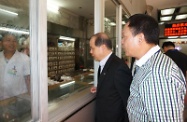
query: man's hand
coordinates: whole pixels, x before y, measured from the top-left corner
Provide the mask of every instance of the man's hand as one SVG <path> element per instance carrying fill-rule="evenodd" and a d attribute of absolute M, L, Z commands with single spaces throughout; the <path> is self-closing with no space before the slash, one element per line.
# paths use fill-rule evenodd
<path fill-rule="evenodd" d="M 90 92 L 92 93 L 96 93 L 97 89 L 97 87 L 93 86 L 92 88 L 91 86 Z"/>

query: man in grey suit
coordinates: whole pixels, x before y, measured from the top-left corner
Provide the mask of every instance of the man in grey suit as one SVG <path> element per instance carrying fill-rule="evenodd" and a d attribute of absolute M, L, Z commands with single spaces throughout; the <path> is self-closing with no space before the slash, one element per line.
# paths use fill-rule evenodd
<path fill-rule="evenodd" d="M 96 110 L 95 121 L 98 122 L 128 122 L 128 117 L 126 109 L 128 97 L 130 92 L 129 90 L 132 79 L 131 71 L 130 70 L 123 60 L 118 57 L 114 54 L 112 52 L 112 43 L 108 36 L 104 33 L 97 33 L 91 37 L 90 44 L 90 48 L 91 48 L 90 52 L 92 56 L 93 56 L 95 60 L 99 61 L 100 68 L 98 82 L 97 88 L 93 87 L 91 88 L 91 92 L 94 93 L 96 92 Z"/>
<path fill-rule="evenodd" d="M 131 84 L 130 91 L 130 95 L 128 101 L 127 109 L 129 120 L 131 122 L 182 122 L 183 120 L 184 101 L 184 97 L 186 92 L 186 82 L 183 74 L 179 67 L 167 56 L 162 53 L 158 45 L 159 37 L 159 29 L 158 24 L 156 20 L 150 16 L 142 14 L 136 14 L 131 16 L 123 29 L 123 33 L 122 46 L 124 50 L 126 55 L 129 56 L 134 57 L 136 60 L 135 64 L 137 68 L 135 75 L 133 76 L 133 80 Z"/>

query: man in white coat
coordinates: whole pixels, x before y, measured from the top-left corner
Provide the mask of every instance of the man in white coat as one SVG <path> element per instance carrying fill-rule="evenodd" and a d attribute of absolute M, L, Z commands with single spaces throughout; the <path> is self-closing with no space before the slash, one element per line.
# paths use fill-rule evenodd
<path fill-rule="evenodd" d="M 4 51 L 0 52 L 0 100 L 1 100 L 12 97 L 22 94 L 26 93 L 30 93 L 30 60 L 28 56 L 24 54 L 17 51 L 17 42 L 16 37 L 12 34 L 8 33 L 4 35 L 2 39 L 2 44 L 3 50 Z"/>

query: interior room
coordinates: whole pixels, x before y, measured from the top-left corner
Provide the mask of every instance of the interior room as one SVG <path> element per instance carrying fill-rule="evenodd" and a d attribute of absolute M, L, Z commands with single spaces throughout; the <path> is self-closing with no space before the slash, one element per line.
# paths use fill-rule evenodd
<path fill-rule="evenodd" d="M 121 45 L 122 33 L 122 29 L 130 16 L 139 13 L 150 15 L 155 18 L 158 22 L 160 30 L 159 47 L 164 43 L 162 42 L 170 41 L 174 42 L 177 49 L 186 54 L 187 54 L 187 4 L 186 0 L 109 0 L 12 0 L 0 0 L 0 51 L 4 51 L 2 40 L 7 33 L 15 35 L 16 45 L 16 51 L 21 53 L 22 51 L 29 57 L 30 85 L 30 93 L 20 94 L 4 99 L 0 97 L 0 121 L 5 122 L 24 122 L 29 121 L 38 122 L 94 122 L 95 100 L 95 94 L 90 93 L 90 89 L 92 86 L 97 84 L 97 76 L 98 62 L 94 60 L 90 54 L 90 47 L 89 42 L 92 35 L 98 32 L 104 32 L 109 35 L 113 45 L 112 49 L 115 54 L 126 62 L 130 68 L 132 57 L 125 56 L 125 53 L 122 49 Z M 0 86 L 0 93 L 3 88 L 3 86 Z M 8 89 L 13 89 L 13 85 Z M 1 85 L 4 81 L 0 81 Z"/>

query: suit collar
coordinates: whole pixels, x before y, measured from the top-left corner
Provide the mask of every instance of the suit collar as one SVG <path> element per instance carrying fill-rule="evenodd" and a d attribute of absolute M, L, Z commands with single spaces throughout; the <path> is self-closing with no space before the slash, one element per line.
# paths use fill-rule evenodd
<path fill-rule="evenodd" d="M 111 51 L 106 57 L 99 62 L 99 64 L 101 67 L 105 67 L 104 66 L 111 55 L 112 53 Z"/>
<path fill-rule="evenodd" d="M 116 54 L 112 53 L 106 62 L 106 63 L 102 71 L 98 80 L 98 89 L 100 87 L 105 78 L 105 76 L 106 76 L 112 61 L 114 59 L 115 55 Z"/>

